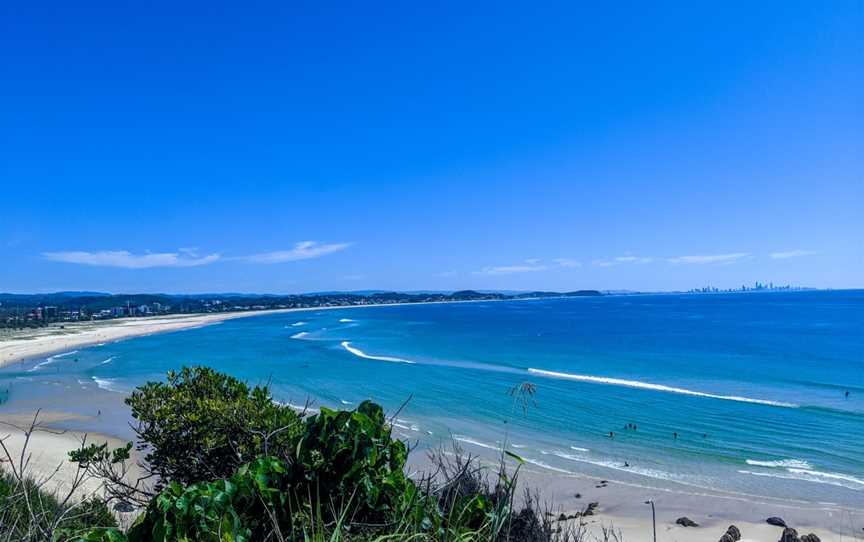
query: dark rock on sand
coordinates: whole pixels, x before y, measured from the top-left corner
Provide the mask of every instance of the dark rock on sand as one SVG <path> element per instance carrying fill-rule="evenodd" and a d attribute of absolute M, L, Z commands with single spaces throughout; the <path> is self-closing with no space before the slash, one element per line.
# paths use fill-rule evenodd
<path fill-rule="evenodd" d="M 785 527 L 779 541 L 780 542 L 800 542 L 796 529 Z"/>
<path fill-rule="evenodd" d="M 766 519 L 767 523 L 775 526 L 782 527 L 787 527 L 787 525 L 783 519 L 778 517 L 770 517 Z"/>
<path fill-rule="evenodd" d="M 591 502 L 593 503 L 589 503 L 585 510 L 582 513 L 583 516 L 589 516 L 594 515 L 595 511 L 599 506 L 599 502 Z"/>
<path fill-rule="evenodd" d="M 676 520 L 676 524 L 680 525 L 684 527 L 698 527 L 698 524 L 689 518 L 687 517 L 681 517 Z"/>
<path fill-rule="evenodd" d="M 741 534 L 739 529 L 735 526 L 731 525 L 720 539 L 719 542 L 738 542 L 741 538 Z"/>
<path fill-rule="evenodd" d="M 821 542 L 820 538 L 816 535 L 811 533 L 811 534 L 804 535 L 800 538 L 800 542 Z"/>

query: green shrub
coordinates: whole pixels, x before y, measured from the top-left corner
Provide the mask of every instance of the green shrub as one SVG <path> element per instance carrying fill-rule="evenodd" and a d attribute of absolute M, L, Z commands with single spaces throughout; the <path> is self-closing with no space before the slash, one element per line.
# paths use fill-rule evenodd
<path fill-rule="evenodd" d="M 338 411 L 322 408 L 320 413 L 306 421 L 304 433 L 299 442 L 292 466 L 294 480 L 301 481 L 311 490 L 326 495 L 341 495 L 352 498 L 355 504 L 354 521 L 379 523 L 411 505 L 414 497 L 414 485 L 403 472 L 409 450 L 402 441 L 391 439 L 391 430 L 385 419 L 382 408 L 371 401 L 363 401 L 355 411 Z"/>
<path fill-rule="evenodd" d="M 403 473 L 408 450 L 402 442 L 392 439 L 381 406 L 365 401 L 354 411 L 335 411 L 323 408 L 320 414 L 307 420 L 303 434 L 297 443 L 294 456 L 289 462 L 272 457 L 261 457 L 242 467 L 229 479 L 195 484 L 186 487 L 174 482 L 151 502 L 144 515 L 129 532 L 129 542 L 173 540 L 236 541 L 264 540 L 268 534 L 277 531 L 293 538 L 312 529 L 319 523 L 332 524 L 347 516 L 356 524 L 377 527 L 392 524 L 421 505 L 415 485 Z"/>
<path fill-rule="evenodd" d="M 184 368 L 179 372 L 168 372 L 167 382 L 150 382 L 134 391 L 126 401 L 131 408 L 133 417 L 139 422 L 137 448 L 145 452 L 145 460 L 151 472 L 159 477 L 160 483 L 178 482 L 184 485 L 228 477 L 242 465 L 264 455 L 283 457 L 290 453 L 302 428 L 301 417 L 289 407 L 274 402 L 267 386 L 250 387 L 237 379 L 205 367 Z"/>

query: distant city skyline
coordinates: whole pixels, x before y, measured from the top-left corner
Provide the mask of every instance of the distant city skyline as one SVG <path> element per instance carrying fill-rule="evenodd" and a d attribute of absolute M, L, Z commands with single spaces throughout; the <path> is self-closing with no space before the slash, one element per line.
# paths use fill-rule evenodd
<path fill-rule="evenodd" d="M 268 2 L 255 6 L 169 5 L 19 5 L 4 14 L 0 44 L 6 51 L 0 115 L 0 292 L 20 293 L 83 290 L 117 293 L 291 293 L 363 290 L 642 290 L 734 289 L 760 281 L 820 288 L 864 288 L 864 36 L 861 3 L 842 2 L 653 6 L 556 5 L 474 4 L 342 6 L 338 16 L 313 4 Z"/>

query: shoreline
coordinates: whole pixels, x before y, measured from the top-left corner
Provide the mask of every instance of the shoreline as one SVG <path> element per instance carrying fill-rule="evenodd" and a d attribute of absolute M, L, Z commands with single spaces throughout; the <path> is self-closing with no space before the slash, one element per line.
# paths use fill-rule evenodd
<path fill-rule="evenodd" d="M 412 303 L 382 303 L 378 304 L 308 307 L 215 313 L 173 314 L 161 316 L 130 318 L 122 318 L 100 321 L 72 322 L 41 328 L 13 332 L 8 336 L 0 335 L 0 368 L 19 362 L 103 343 L 113 342 L 160 333 L 176 332 L 215 324 L 234 319 L 296 312 L 401 306 L 533 300 L 538 298 L 521 298 L 514 300 L 487 299 L 475 300 L 434 301 Z"/>
<path fill-rule="evenodd" d="M 778 498 L 728 494 L 711 490 L 654 487 L 581 473 L 563 475 L 541 470 L 530 464 L 520 466 L 517 494 L 524 490 L 538 491 L 541 510 L 547 507 L 554 526 L 558 523 L 555 519 L 564 514 L 571 525 L 581 520 L 589 539 L 604 540 L 602 529 L 611 527 L 623 534 L 622 542 L 652 540 L 652 512 L 649 502 L 655 502 L 657 539 L 663 542 L 717 542 L 730 525 L 738 526 L 742 534 L 741 542 L 775 542 L 780 539 L 783 529 L 769 524 L 765 520 L 770 517 L 781 517 L 801 535 L 814 533 L 824 542 L 842 542 L 864 539 L 864 510 L 833 505 L 785 501 Z M 413 459 L 409 456 L 409 472 L 418 474 L 431 467 L 428 458 L 419 452 Z M 497 471 L 498 460 L 490 454 L 470 454 L 492 473 Z M 698 527 L 683 527 L 675 522 L 684 516 L 698 523 Z M 574 517 L 595 502 L 592 514 L 578 518 Z M 517 464 L 508 460 L 508 471 L 512 475 Z"/>

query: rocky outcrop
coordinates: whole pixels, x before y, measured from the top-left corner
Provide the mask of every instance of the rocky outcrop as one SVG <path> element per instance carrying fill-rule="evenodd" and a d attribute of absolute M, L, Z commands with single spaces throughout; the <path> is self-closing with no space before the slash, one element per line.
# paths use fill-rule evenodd
<path fill-rule="evenodd" d="M 800 537 L 800 542 L 821 542 L 820 538 L 816 535 L 811 533 L 811 534 L 804 535 Z"/>
<path fill-rule="evenodd" d="M 735 525 L 731 525 L 720 539 L 719 542 L 738 542 L 741 538 L 741 534 L 739 529 Z"/>
<path fill-rule="evenodd" d="M 801 542 L 796 530 L 792 528 L 786 527 L 783 531 L 781 536 L 779 542 Z"/>
<path fill-rule="evenodd" d="M 783 519 L 778 517 L 770 517 L 765 520 L 768 524 L 780 527 L 787 527 L 787 525 Z"/>
<path fill-rule="evenodd" d="M 681 517 L 676 520 L 676 524 L 680 525 L 684 527 L 698 527 L 698 524 L 696 522 L 685 516 L 686 517 Z"/>

